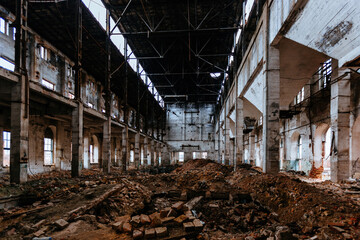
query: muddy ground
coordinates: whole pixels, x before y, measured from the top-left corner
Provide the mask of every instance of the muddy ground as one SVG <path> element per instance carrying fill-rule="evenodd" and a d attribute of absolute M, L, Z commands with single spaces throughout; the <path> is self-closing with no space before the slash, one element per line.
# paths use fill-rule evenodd
<path fill-rule="evenodd" d="M 360 182 L 336 184 L 330 182 L 318 183 L 296 173 L 280 173 L 274 176 L 262 173 L 249 165 L 241 165 L 237 171 L 209 160 L 192 160 L 174 170 L 162 168 L 159 174 L 157 169 L 147 168 L 142 171 L 131 171 L 125 174 L 115 167 L 111 175 L 104 175 L 97 169 L 83 171 L 81 177 L 72 179 L 67 171 L 50 173 L 33 176 L 28 183 L 20 185 L 10 185 L 6 176 L 0 182 L 0 203 L 3 208 L 0 212 L 0 239 L 32 239 L 36 237 L 51 237 L 55 239 L 208 239 L 324 239 L 360 239 Z"/>

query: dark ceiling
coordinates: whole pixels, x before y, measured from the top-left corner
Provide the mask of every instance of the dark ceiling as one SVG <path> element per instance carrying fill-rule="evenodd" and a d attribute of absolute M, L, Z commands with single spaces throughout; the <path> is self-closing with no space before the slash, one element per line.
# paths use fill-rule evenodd
<path fill-rule="evenodd" d="M 228 64 L 228 59 L 234 43 L 234 36 L 239 27 L 243 1 L 235 0 L 184 0 L 180 1 L 170 0 L 103 0 L 106 7 L 110 9 L 111 15 L 116 22 L 122 16 L 119 26 L 120 30 L 142 65 L 159 92 L 166 102 L 182 101 L 187 100 L 183 97 L 174 97 L 185 95 L 189 101 L 215 103 L 224 78 L 223 74 L 217 78 L 212 78 L 209 73 L 220 72 L 225 72 Z"/>

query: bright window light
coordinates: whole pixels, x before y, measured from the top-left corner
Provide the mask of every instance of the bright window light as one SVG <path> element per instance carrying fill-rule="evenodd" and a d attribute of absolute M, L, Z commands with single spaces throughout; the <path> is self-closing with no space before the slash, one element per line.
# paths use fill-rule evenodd
<path fill-rule="evenodd" d="M 105 31 L 106 28 L 106 9 L 101 0 L 82 0 L 82 1 L 101 25 Z M 119 51 L 124 55 L 125 54 L 124 49 L 124 37 L 121 35 L 113 35 L 112 34 L 111 39 L 115 46 L 117 46 Z M 133 59 L 129 59 L 129 64 L 136 73 L 137 70 L 137 59 L 134 59 L 135 55 L 134 55 L 132 50 L 128 44 L 127 49 L 127 55 L 131 57 L 131 55 Z M 112 30 L 115 25 L 115 22 L 111 17 L 110 22 L 110 29 Z M 118 28 L 114 28 L 114 33 L 120 33 L 120 30 Z M 141 74 L 141 78 L 145 83 L 146 81 L 146 77 L 142 75 Z M 143 72 L 144 70 L 142 66 L 139 66 L 139 72 Z M 149 88 L 148 88 L 151 93 L 152 93 L 152 87 L 153 87 L 152 83 L 151 83 Z M 149 78 L 148 81 L 150 82 Z"/>
<path fill-rule="evenodd" d="M 215 73 L 210 73 L 210 75 L 212 78 L 216 78 L 215 79 L 220 77 L 221 75 L 221 73 L 217 72 Z"/>
<path fill-rule="evenodd" d="M 15 65 L 7 60 L 3 58 L 0 58 L 0 67 L 1 67 L 10 71 L 14 71 L 15 67 Z"/>
<path fill-rule="evenodd" d="M 0 32 L 4 34 L 6 33 L 6 23 L 4 19 L 2 18 L 0 18 Z"/>
<path fill-rule="evenodd" d="M 251 10 L 254 4 L 254 0 L 247 0 L 245 8 L 245 17 L 246 21 L 248 20 L 250 13 Z"/>
<path fill-rule="evenodd" d="M 55 84 L 54 84 L 49 81 L 45 79 L 42 79 L 42 80 L 41 84 L 45 87 L 51 90 L 55 90 Z"/>

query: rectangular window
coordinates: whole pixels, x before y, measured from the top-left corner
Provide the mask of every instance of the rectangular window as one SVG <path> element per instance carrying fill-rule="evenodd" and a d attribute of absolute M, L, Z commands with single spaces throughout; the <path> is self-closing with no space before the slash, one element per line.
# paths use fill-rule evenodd
<path fill-rule="evenodd" d="M 16 28 L 14 26 L 13 31 L 13 40 L 16 40 Z"/>
<path fill-rule="evenodd" d="M 11 137 L 11 133 L 7 131 L 4 131 L 3 134 L 3 166 L 5 167 L 9 167 L 10 165 L 10 151 Z"/>
<path fill-rule="evenodd" d="M 44 138 L 44 165 L 52 165 L 53 163 L 53 139 L 49 138 Z"/>
<path fill-rule="evenodd" d="M 15 67 L 15 65 L 11 62 L 5 59 L 0 57 L 0 67 L 1 67 L 10 71 L 14 71 Z"/>
<path fill-rule="evenodd" d="M 179 152 L 179 162 L 184 162 L 184 152 Z"/>
<path fill-rule="evenodd" d="M 4 34 L 8 34 L 8 23 L 5 19 L 1 18 L 0 19 L 0 32 Z"/>
<path fill-rule="evenodd" d="M 94 152 L 93 145 L 90 145 L 89 150 L 90 159 L 90 163 L 94 163 Z"/>
<path fill-rule="evenodd" d="M 202 152 L 202 159 L 207 159 L 207 152 Z"/>
<path fill-rule="evenodd" d="M 114 151 L 114 160 L 116 164 L 117 161 L 117 148 L 115 148 Z"/>
<path fill-rule="evenodd" d="M 42 85 L 51 90 L 55 90 L 55 84 L 54 84 L 49 81 L 45 79 L 42 79 Z"/>
<path fill-rule="evenodd" d="M 132 149 L 130 152 L 130 162 L 133 163 L 134 161 L 134 152 Z"/>
<path fill-rule="evenodd" d="M 46 60 L 50 59 L 48 57 L 48 51 L 45 47 L 41 46 L 40 47 L 39 49 L 40 53 L 40 57 L 44 60 Z"/>

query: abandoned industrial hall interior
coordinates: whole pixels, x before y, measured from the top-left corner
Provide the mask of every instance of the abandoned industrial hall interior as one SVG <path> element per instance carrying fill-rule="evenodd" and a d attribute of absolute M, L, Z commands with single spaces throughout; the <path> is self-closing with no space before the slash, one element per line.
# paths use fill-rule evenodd
<path fill-rule="evenodd" d="M 121 239 L 234 240 L 285 240 L 308 239 L 315 240 L 360 239 L 360 5 L 358 0 L 68 0 L 0 0 L 0 239 L 57 240 Z"/>

